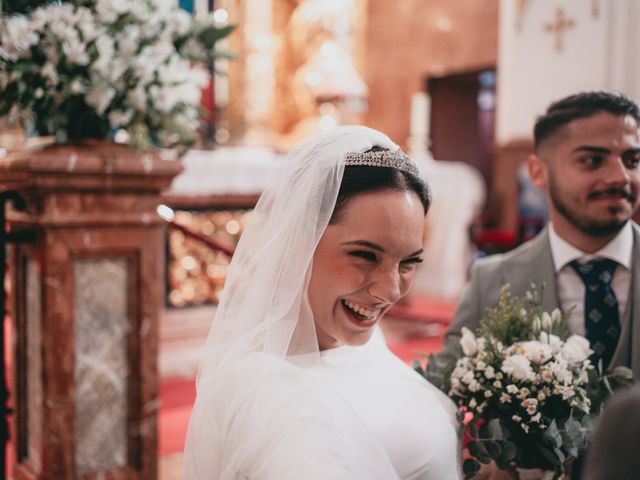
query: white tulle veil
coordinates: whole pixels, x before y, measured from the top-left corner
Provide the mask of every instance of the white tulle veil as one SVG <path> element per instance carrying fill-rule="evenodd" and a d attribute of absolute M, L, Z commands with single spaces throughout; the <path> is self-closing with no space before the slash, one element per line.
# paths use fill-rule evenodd
<path fill-rule="evenodd" d="M 286 159 L 277 181 L 263 192 L 240 240 L 229 269 L 224 291 L 209 333 L 197 381 L 197 397 L 190 424 L 184 459 L 185 478 L 220 480 L 243 478 L 262 478 L 260 472 L 277 471 L 286 479 L 306 473 L 304 462 L 312 462 L 305 452 L 326 449 L 328 441 L 338 462 L 323 473 L 324 478 L 394 478 L 382 451 L 367 439 L 367 434 L 348 409 L 319 389 L 304 374 L 304 369 L 318 361 L 319 353 L 313 319 L 306 293 L 314 251 L 332 215 L 344 170 L 344 156 L 350 152 L 364 152 L 375 146 L 390 150 L 399 148 L 388 137 L 367 127 L 349 126 L 316 135 L 296 145 Z M 285 448 L 283 437 L 290 444 L 304 444 L 288 465 L 279 465 L 278 448 Z M 314 422 L 308 428 L 305 435 L 304 422 Z M 313 421 L 310 412 L 318 413 Z M 316 467 L 312 472 L 321 473 Z"/>

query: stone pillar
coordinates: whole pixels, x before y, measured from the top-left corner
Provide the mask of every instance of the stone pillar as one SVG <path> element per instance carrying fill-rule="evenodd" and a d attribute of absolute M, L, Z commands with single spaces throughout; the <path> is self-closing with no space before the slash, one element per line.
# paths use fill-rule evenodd
<path fill-rule="evenodd" d="M 35 234 L 35 243 L 14 247 L 11 266 L 13 297 L 10 311 L 13 321 L 12 399 L 15 407 L 12 441 L 15 479 L 153 479 L 157 477 L 157 411 L 158 407 L 157 336 L 158 320 L 162 306 L 165 247 L 163 223 L 156 213 L 160 193 L 181 169 L 179 162 L 163 160 L 151 154 L 139 154 L 124 146 L 99 142 L 88 142 L 79 146 L 53 146 L 38 150 L 15 153 L 0 162 L 0 189 L 20 191 L 27 203 L 25 212 L 10 211 L 7 216 L 11 230 L 31 229 Z"/>

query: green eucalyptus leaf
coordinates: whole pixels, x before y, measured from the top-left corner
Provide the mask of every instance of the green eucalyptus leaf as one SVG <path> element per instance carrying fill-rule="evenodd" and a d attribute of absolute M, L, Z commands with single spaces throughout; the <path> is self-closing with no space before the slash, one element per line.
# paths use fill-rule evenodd
<path fill-rule="evenodd" d="M 471 478 L 476 475 L 479 470 L 480 470 L 481 466 L 479 462 L 473 459 L 466 459 L 463 463 L 463 473 L 466 479 Z"/>
<path fill-rule="evenodd" d="M 502 453 L 502 448 L 501 448 L 499 443 L 495 441 L 491 440 L 484 442 L 485 444 L 485 448 L 491 458 L 496 459 L 500 457 Z"/>

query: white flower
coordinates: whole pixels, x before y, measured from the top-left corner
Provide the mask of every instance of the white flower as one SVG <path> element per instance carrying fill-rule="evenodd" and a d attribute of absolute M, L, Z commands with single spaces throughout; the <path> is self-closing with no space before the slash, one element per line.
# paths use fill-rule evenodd
<path fill-rule="evenodd" d="M 85 84 L 83 83 L 81 79 L 77 78 L 75 78 L 71 83 L 69 87 L 70 92 L 74 94 L 81 94 L 86 92 L 87 88 Z"/>
<path fill-rule="evenodd" d="M 49 86 L 55 86 L 58 84 L 59 80 L 58 74 L 56 68 L 54 64 L 50 62 L 46 62 L 43 66 L 40 72 L 41 76 L 45 79 L 45 83 Z"/>
<path fill-rule="evenodd" d="M 103 35 L 98 37 L 95 41 L 96 48 L 98 49 L 99 54 L 97 59 L 91 64 L 91 69 L 97 73 L 104 76 L 108 74 L 110 65 L 112 61 L 114 53 L 114 44 L 112 39 L 105 35 Z"/>
<path fill-rule="evenodd" d="M 136 53 L 140 45 L 139 31 L 138 27 L 134 25 L 130 25 L 124 29 L 124 30 L 118 38 L 118 50 L 120 54 L 127 57 L 132 56 Z"/>
<path fill-rule="evenodd" d="M 550 359 L 553 353 L 551 346 L 545 343 L 540 342 L 536 341 L 526 341 L 520 343 L 524 354 L 531 362 L 536 363 L 543 363 Z"/>
<path fill-rule="evenodd" d="M 106 86 L 93 86 L 85 96 L 85 101 L 89 106 L 94 107 L 98 115 L 102 115 L 114 97 L 116 93 L 113 88 Z"/>
<path fill-rule="evenodd" d="M 507 392 L 511 394 L 515 394 L 518 392 L 518 388 L 516 385 L 512 384 L 511 384 L 506 387 Z"/>
<path fill-rule="evenodd" d="M 117 128 L 122 126 L 126 126 L 131 120 L 133 113 L 131 110 L 125 111 L 117 110 L 113 110 L 115 111 L 110 112 L 108 116 L 110 125 L 113 128 Z"/>
<path fill-rule="evenodd" d="M 484 393 L 485 398 L 489 398 L 492 397 L 493 394 L 492 393 L 490 390 L 486 390 Z"/>
<path fill-rule="evenodd" d="M 500 397 L 499 401 L 502 403 L 511 403 L 511 398 L 508 394 L 503 392 Z"/>
<path fill-rule="evenodd" d="M 39 36 L 32 28 L 32 26 L 27 18 L 22 16 L 13 16 L 0 23 L 0 56 L 8 60 L 13 61 L 28 55 L 32 46 L 38 43 Z"/>
<path fill-rule="evenodd" d="M 78 41 L 74 41 L 63 44 L 63 49 L 66 59 L 69 64 L 76 65 L 87 65 L 90 59 L 87 53 L 85 45 Z"/>
<path fill-rule="evenodd" d="M 476 399 L 474 398 L 472 398 L 469 402 L 469 407 L 473 409 L 474 408 L 476 407 L 477 403 Z"/>
<path fill-rule="evenodd" d="M 510 375 L 514 380 L 534 380 L 535 375 L 531 367 L 531 364 L 528 358 L 522 354 L 515 354 L 507 357 L 504 361 L 501 370 L 505 373 Z"/>
<path fill-rule="evenodd" d="M 543 312 L 541 320 L 541 325 L 544 330 L 549 331 L 552 327 L 552 322 L 551 317 L 548 312 Z"/>
<path fill-rule="evenodd" d="M 469 391 L 474 392 L 478 392 L 476 391 L 480 390 L 481 385 L 480 384 L 476 379 L 474 379 L 470 381 L 468 387 Z"/>
<path fill-rule="evenodd" d="M 526 409 L 530 416 L 537 412 L 538 403 L 538 400 L 535 398 L 527 398 L 521 402 L 521 406 Z"/>
<path fill-rule="evenodd" d="M 468 372 L 464 374 L 461 380 L 464 383 L 469 384 L 473 381 L 475 380 L 473 371 L 468 371 Z"/>
<path fill-rule="evenodd" d="M 463 352 L 466 356 L 474 356 L 478 352 L 478 348 L 475 335 L 466 327 L 462 327 L 462 336 L 460 340 L 460 344 L 462 348 Z"/>
<path fill-rule="evenodd" d="M 182 9 L 179 9 L 172 13 L 172 25 L 174 33 L 178 36 L 183 36 L 188 32 L 191 27 L 193 19 L 191 15 Z"/>
<path fill-rule="evenodd" d="M 147 106 L 146 104 L 147 100 L 147 96 L 143 86 L 139 86 L 127 93 L 127 102 L 135 109 L 139 111 L 145 111 Z"/>
<path fill-rule="evenodd" d="M 560 349 L 560 353 L 567 361 L 571 365 L 581 363 L 591 355 L 592 351 L 590 348 L 589 341 L 584 337 L 577 335 L 571 335 Z"/>
<path fill-rule="evenodd" d="M 484 374 L 487 379 L 492 379 L 496 376 L 495 371 L 493 366 L 487 366 L 484 371 Z"/>
<path fill-rule="evenodd" d="M 513 414 L 515 415 L 512 416 L 512 420 L 516 422 L 517 423 L 518 423 L 522 421 L 522 418 L 518 415 Z"/>
<path fill-rule="evenodd" d="M 96 11 L 101 21 L 105 23 L 113 23 L 121 15 L 127 12 L 129 0 L 98 0 L 96 4 Z"/>
<path fill-rule="evenodd" d="M 539 412 L 537 413 L 531 417 L 531 421 L 537 423 L 539 423 L 541 419 L 541 413 Z"/>
<path fill-rule="evenodd" d="M 539 336 L 539 341 L 543 343 L 549 344 L 551 348 L 554 355 L 559 351 L 563 344 L 562 340 L 558 336 L 545 332 L 541 332 Z"/>

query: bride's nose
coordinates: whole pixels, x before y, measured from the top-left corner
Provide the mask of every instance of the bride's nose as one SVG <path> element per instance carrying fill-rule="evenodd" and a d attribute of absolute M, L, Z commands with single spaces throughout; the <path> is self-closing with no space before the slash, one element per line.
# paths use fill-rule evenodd
<path fill-rule="evenodd" d="M 401 280 L 399 272 L 395 269 L 387 269 L 383 270 L 379 270 L 372 275 L 368 288 L 368 293 L 382 302 L 389 304 L 393 304 L 400 299 L 402 295 L 401 286 Z"/>

